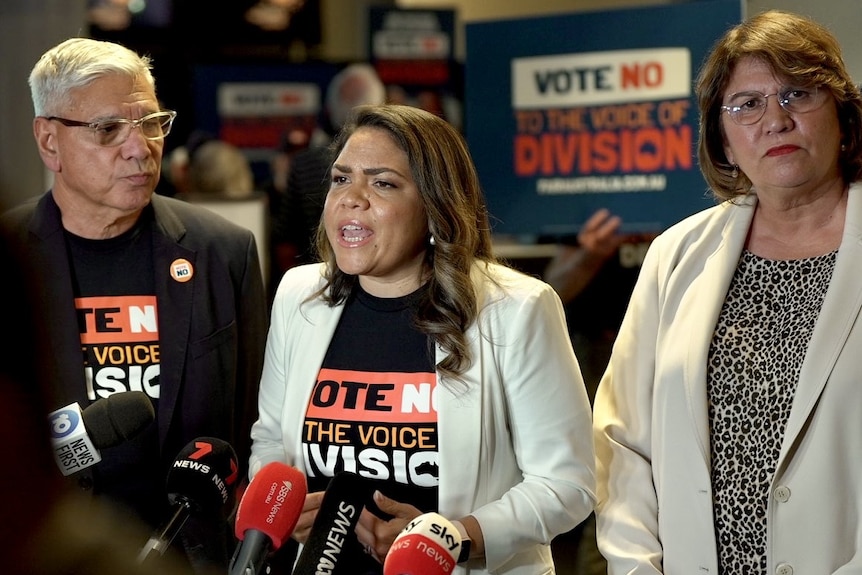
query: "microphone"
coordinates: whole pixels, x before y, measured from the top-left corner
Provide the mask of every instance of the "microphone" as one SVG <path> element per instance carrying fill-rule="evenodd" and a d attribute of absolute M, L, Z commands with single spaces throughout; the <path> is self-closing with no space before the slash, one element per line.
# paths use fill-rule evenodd
<path fill-rule="evenodd" d="M 225 441 L 210 437 L 200 437 L 190 442 L 179 454 L 171 466 L 167 478 L 167 487 L 168 499 L 173 509 L 172 515 L 168 521 L 150 537 L 138 556 L 138 562 L 142 563 L 151 555 L 163 555 L 190 516 L 208 515 L 217 516 L 224 513 L 230 496 L 229 487 L 235 484 L 239 475 L 237 457 L 232 447 Z"/>
<path fill-rule="evenodd" d="M 335 475 L 328 484 L 307 540 L 294 567 L 293 575 L 315 575 L 322 572 L 331 575 L 346 574 L 355 575 L 355 563 L 345 551 L 345 544 L 348 537 L 356 538 L 353 532 L 359 520 L 363 507 L 370 502 L 374 489 L 371 481 L 353 473 L 343 471 Z"/>
<path fill-rule="evenodd" d="M 444 575 L 452 573 L 457 563 L 462 544 L 462 538 L 456 527 L 447 519 L 436 513 L 425 513 L 412 520 L 399 534 L 392 543 L 384 561 L 383 575 Z"/>
<path fill-rule="evenodd" d="M 252 479 L 245 491 L 239 504 L 236 515 L 235 530 L 236 537 L 240 540 L 230 564 L 230 575 L 258 575 L 262 573 L 266 557 L 270 551 L 277 551 L 291 535 L 302 511 L 307 491 L 306 477 L 297 469 L 280 462 L 271 462 L 263 467 Z"/>
<path fill-rule="evenodd" d="M 129 391 L 114 394 L 96 401 L 82 410 L 77 402 L 49 413 L 50 436 L 56 462 L 63 475 L 68 476 L 94 465 L 101 461 L 100 449 L 117 446 L 139 434 L 155 420 L 155 414 L 153 406 L 148 396 L 143 391 Z"/>

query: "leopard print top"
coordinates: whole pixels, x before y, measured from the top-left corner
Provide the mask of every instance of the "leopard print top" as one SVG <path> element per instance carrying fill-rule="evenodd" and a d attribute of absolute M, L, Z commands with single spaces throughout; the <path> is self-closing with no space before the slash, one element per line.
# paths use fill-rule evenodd
<path fill-rule="evenodd" d="M 720 574 L 766 575 L 766 515 L 769 491 L 804 356 L 834 268 L 837 252 L 800 260 L 767 260 L 745 251 L 742 255 L 719 316 L 709 353 L 707 380 L 708 411 L 711 430 L 711 449 L 714 516 Z"/>

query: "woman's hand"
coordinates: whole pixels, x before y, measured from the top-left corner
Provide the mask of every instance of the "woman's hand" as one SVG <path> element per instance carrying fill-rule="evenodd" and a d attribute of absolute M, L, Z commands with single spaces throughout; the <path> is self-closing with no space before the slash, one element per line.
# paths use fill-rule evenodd
<path fill-rule="evenodd" d="M 363 510 L 355 530 L 359 542 L 366 551 L 379 562 L 383 563 L 391 545 L 397 536 L 411 520 L 423 513 L 419 509 L 411 505 L 398 502 L 383 495 L 380 491 L 375 491 L 373 495 L 374 501 L 381 511 L 392 516 L 392 519 L 384 520 L 366 509 Z"/>
<path fill-rule="evenodd" d="M 293 539 L 304 545 L 307 540 L 315 519 L 320 508 L 323 497 L 325 492 L 321 491 L 307 494 L 305 500 L 302 511 L 295 527 L 291 535 Z"/>

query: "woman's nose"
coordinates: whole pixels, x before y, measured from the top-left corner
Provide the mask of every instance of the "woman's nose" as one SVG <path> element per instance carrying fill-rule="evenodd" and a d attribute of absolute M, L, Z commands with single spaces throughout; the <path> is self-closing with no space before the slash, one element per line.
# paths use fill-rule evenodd
<path fill-rule="evenodd" d="M 353 208 L 367 206 L 367 197 L 362 187 L 354 183 L 350 183 L 343 191 L 341 202 L 345 207 Z"/>
<path fill-rule="evenodd" d="M 766 128 L 771 132 L 777 132 L 784 131 L 791 128 L 794 124 L 792 113 L 785 109 L 780 103 L 777 95 L 772 102 L 767 97 L 767 102 L 763 117 L 761 121 Z"/>

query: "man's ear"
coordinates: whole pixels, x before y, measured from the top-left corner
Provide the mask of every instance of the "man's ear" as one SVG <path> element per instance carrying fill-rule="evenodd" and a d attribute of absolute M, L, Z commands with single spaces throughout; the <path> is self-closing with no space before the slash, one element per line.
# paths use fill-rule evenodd
<path fill-rule="evenodd" d="M 38 151 L 44 163 L 48 169 L 55 172 L 59 170 L 59 156 L 57 150 L 57 141 L 56 126 L 46 118 L 42 117 L 36 117 L 33 123 L 33 129 Z"/>

